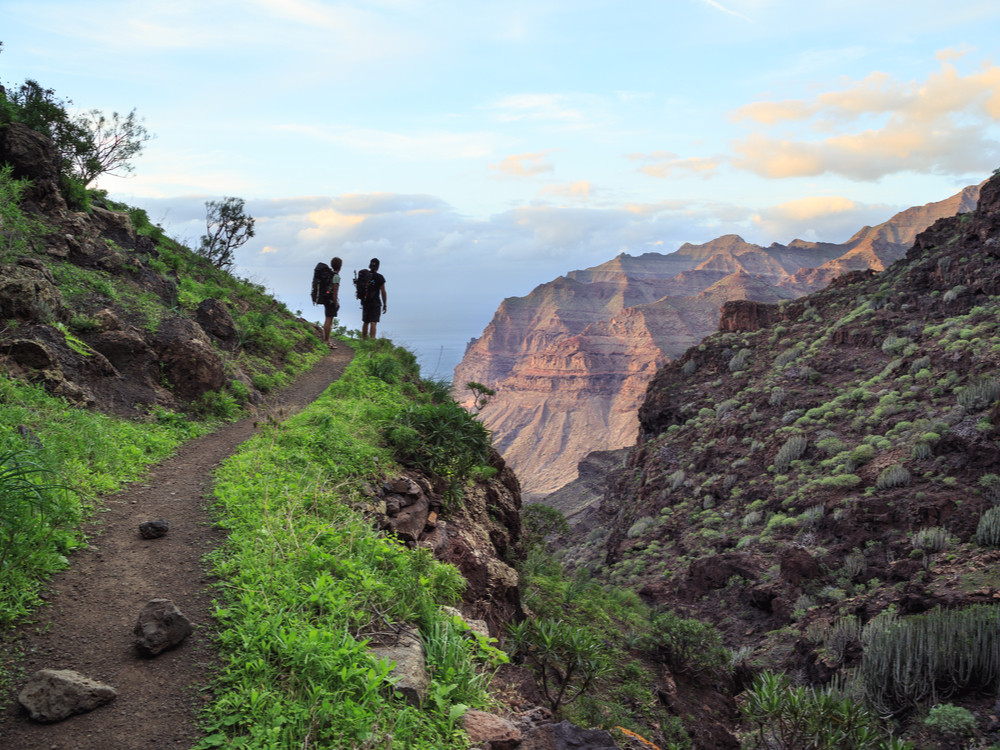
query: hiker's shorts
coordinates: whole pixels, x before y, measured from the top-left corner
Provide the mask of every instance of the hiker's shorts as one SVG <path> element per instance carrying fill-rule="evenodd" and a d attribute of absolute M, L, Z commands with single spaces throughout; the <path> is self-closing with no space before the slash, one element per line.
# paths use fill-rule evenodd
<path fill-rule="evenodd" d="M 362 307 L 363 314 L 362 319 L 362 323 L 377 323 L 380 321 L 381 307 L 381 300 L 377 300 L 372 303 L 365 303 Z"/>
<path fill-rule="evenodd" d="M 332 302 L 328 303 L 324 302 L 325 314 L 326 318 L 336 318 L 339 312 L 339 302 Z"/>

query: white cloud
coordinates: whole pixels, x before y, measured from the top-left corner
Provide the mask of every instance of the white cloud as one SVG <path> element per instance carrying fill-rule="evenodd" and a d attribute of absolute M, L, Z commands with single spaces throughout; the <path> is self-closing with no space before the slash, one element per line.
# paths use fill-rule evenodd
<path fill-rule="evenodd" d="M 985 63 L 977 70 L 963 74 L 948 61 L 956 56 L 951 50 L 939 55 L 940 69 L 920 81 L 901 81 L 877 71 L 858 81 L 850 81 L 839 88 L 817 94 L 812 99 L 756 102 L 735 110 L 733 119 L 765 126 L 765 130 L 755 132 L 734 142 L 731 165 L 770 178 L 798 177 L 834 174 L 857 180 L 875 180 L 893 173 L 908 171 L 958 175 L 982 174 L 1000 157 L 1000 66 Z M 833 132 L 838 134 L 815 139 L 803 126 L 810 128 L 812 133 Z M 771 133 L 777 126 L 783 126 L 783 132 Z"/>
<path fill-rule="evenodd" d="M 545 159 L 552 149 L 539 152 L 517 154 L 507 156 L 498 163 L 489 165 L 490 169 L 495 171 L 506 177 L 533 177 L 545 173 L 554 171 L 554 165 Z"/>

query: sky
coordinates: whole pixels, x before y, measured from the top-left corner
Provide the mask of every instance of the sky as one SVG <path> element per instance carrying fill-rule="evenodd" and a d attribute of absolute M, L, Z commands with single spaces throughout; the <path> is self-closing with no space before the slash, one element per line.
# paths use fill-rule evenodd
<path fill-rule="evenodd" d="M 142 208 L 172 236 L 194 247 L 205 230 L 205 201 L 239 196 L 255 221 L 256 236 L 237 252 L 236 273 L 261 283 L 311 321 L 323 316 L 308 298 L 312 267 L 336 255 L 344 259 L 345 281 L 373 257 L 380 258 L 389 299 L 379 332 L 417 351 L 426 376 L 449 378 L 469 339 L 480 335 L 500 303 L 568 272 L 606 262 L 619 254 L 666 253 L 731 232 L 760 245 L 801 239 L 839 242 L 907 207 L 940 200 L 987 178 L 1000 164 L 1000 5 L 996 0 L 810 0 L 462 0 L 170 0 L 0 0 L 0 82 L 9 86 L 31 78 L 72 102 L 73 110 L 136 111 L 153 136 L 128 175 L 103 175 L 96 183 L 113 198 Z M 344 288 L 340 322 L 359 329 L 361 309 Z"/>

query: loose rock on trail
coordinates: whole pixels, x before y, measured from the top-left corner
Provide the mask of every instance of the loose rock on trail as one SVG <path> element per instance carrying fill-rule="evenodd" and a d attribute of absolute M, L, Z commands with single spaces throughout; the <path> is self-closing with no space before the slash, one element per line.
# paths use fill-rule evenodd
<path fill-rule="evenodd" d="M 202 564 L 202 557 L 221 542 L 223 534 L 212 525 L 208 509 L 214 468 L 255 432 L 255 423 L 263 418 L 284 419 L 313 401 L 342 374 L 354 351 L 342 345 L 268 402 L 262 412 L 183 445 L 175 455 L 152 468 L 146 477 L 106 500 L 87 530 L 90 546 L 73 554 L 70 568 L 56 576 L 46 597 L 49 603 L 36 613 L 35 620 L 0 636 L 12 653 L 20 653 L 13 666 L 24 669 L 0 713 L 0 748 L 7 750 L 135 750 L 153 747 L 190 747 L 198 740 L 197 713 L 210 696 L 205 692 L 219 664 L 211 642 L 212 577 Z M 56 724 L 41 724 L 30 721 L 13 693 L 40 669 L 70 669 L 115 688 L 119 695 L 111 703 Z M 153 658 L 141 656 L 135 645 L 134 626 L 143 607 L 154 598 L 171 599 L 194 625 L 196 631 L 178 646 Z M 138 532 L 140 523 L 164 519 L 170 530 L 159 538 L 146 538 Z"/>

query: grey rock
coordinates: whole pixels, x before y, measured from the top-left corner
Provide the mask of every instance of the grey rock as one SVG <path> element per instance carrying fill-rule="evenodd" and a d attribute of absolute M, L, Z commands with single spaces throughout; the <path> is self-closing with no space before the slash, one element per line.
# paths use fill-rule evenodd
<path fill-rule="evenodd" d="M 169 523 L 162 518 L 157 520 L 144 522 L 139 525 L 139 532 L 143 539 L 153 539 L 163 537 L 169 530 Z"/>
<path fill-rule="evenodd" d="M 170 599 L 151 599 L 141 612 L 133 632 L 136 637 L 136 647 L 144 656 L 155 656 L 178 645 L 193 632 L 193 626 Z"/>
<path fill-rule="evenodd" d="M 522 737 L 520 730 L 511 722 L 496 715 L 476 710 L 469 710 L 463 717 L 463 728 L 469 736 L 472 745 L 487 750 L 514 750 L 521 745 Z"/>
<path fill-rule="evenodd" d="M 117 691 L 111 686 L 98 682 L 72 670 L 43 669 L 37 672 L 33 677 L 18 693 L 18 700 L 34 721 L 49 723 L 61 721 L 73 715 L 91 711 L 117 698 Z"/>
<path fill-rule="evenodd" d="M 425 651 L 417 627 L 406 627 L 389 642 L 373 646 L 370 650 L 378 659 L 396 663 L 390 675 L 394 680 L 394 690 L 413 706 L 420 706 L 427 699 L 430 683 L 430 679 L 427 672 Z"/>

